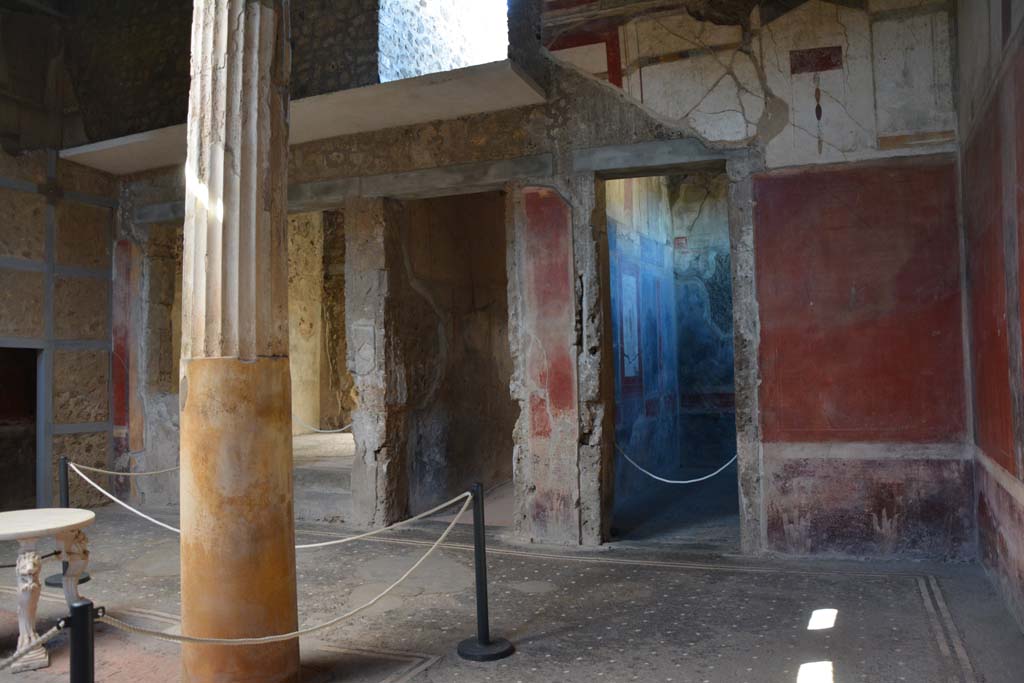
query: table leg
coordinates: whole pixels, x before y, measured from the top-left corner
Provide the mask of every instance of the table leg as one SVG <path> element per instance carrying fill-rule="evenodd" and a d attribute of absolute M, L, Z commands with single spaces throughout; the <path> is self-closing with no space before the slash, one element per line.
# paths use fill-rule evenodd
<path fill-rule="evenodd" d="M 38 604 L 41 587 L 40 581 L 41 559 L 36 549 L 36 539 L 25 539 L 20 541 L 19 553 L 16 565 L 18 592 L 18 615 L 19 629 L 18 650 L 22 649 L 38 638 L 35 627 Z M 18 660 L 11 669 L 14 673 L 33 670 L 49 666 L 49 655 L 41 644 L 35 648 L 27 655 Z"/>
<path fill-rule="evenodd" d="M 67 568 L 63 575 L 63 587 L 66 600 L 69 608 L 75 602 L 81 599 L 78 589 L 79 579 L 86 570 L 89 558 L 88 541 L 86 534 L 80 528 L 56 535 L 57 540 L 61 548 L 62 561 L 67 563 Z"/>

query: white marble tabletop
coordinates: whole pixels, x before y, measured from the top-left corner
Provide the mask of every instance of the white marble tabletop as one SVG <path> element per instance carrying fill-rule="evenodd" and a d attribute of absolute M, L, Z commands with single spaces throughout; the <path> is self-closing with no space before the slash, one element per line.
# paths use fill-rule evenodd
<path fill-rule="evenodd" d="M 89 510 L 72 508 L 39 508 L 4 512 L 0 512 L 0 541 L 16 540 L 43 537 L 74 529 L 80 529 L 90 525 L 95 521 L 95 513 Z"/>

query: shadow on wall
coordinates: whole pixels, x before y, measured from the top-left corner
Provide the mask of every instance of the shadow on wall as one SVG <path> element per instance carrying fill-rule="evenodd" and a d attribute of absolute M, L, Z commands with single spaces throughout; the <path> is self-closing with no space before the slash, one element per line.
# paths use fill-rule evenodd
<path fill-rule="evenodd" d="M 616 443 L 648 470 L 667 478 L 686 478 L 714 471 L 736 453 L 733 362 L 732 297 L 728 221 L 727 179 L 723 173 L 700 172 L 692 174 L 607 181 L 606 187 L 611 278 L 613 349 L 615 373 Z M 665 488 L 617 457 L 615 491 L 617 517 L 643 518 L 645 508 L 656 506 L 651 498 Z M 712 495 L 726 511 L 737 512 L 736 478 L 726 471 L 721 476 L 732 481 Z"/>

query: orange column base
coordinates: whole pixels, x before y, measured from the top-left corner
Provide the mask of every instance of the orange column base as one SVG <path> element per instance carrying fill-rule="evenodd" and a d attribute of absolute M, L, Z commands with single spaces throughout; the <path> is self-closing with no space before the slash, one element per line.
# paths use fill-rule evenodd
<path fill-rule="evenodd" d="M 286 633 L 298 628 L 295 568 L 289 363 L 286 357 L 244 361 L 233 358 L 184 359 L 181 392 L 181 576 L 182 632 L 188 635 L 206 637 L 251 637 Z M 282 682 L 299 680 L 299 641 L 292 641 L 258 646 L 182 645 L 183 680 L 191 682 Z"/>

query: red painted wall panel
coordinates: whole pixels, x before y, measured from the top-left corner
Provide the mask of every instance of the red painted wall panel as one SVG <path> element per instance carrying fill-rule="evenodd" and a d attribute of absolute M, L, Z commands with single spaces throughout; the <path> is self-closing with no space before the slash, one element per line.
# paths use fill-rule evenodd
<path fill-rule="evenodd" d="M 1015 130 L 1016 176 L 1013 185 L 1016 189 L 1017 229 L 1018 247 L 1018 278 L 1024 271 L 1024 47 L 1018 49 L 1014 59 L 1014 69 L 1007 73 L 1007 78 L 1014 94 L 1014 101 L 1013 105 Z M 1022 296 L 1020 314 L 1022 339 L 1024 337 L 1024 296 Z M 1020 590 L 1024 593 L 1024 585 L 1020 585 Z M 1018 477 L 1024 473 L 1018 472 Z M 1024 377 L 1017 380 L 1024 381 Z"/>
<path fill-rule="evenodd" d="M 1004 243 L 1002 225 L 1002 139 L 999 116 L 1001 98 L 996 96 L 967 146 L 964 156 L 965 194 L 964 214 L 967 249 L 968 292 L 971 315 L 971 348 L 974 391 L 975 441 L 986 454 L 1008 470 L 1014 471 L 1012 400 L 1010 390 Z"/>
<path fill-rule="evenodd" d="M 522 236 L 522 258 L 519 265 L 522 291 L 522 328 L 526 369 L 524 378 L 528 395 L 528 449 L 520 473 L 529 478 L 533 486 L 526 503 L 528 518 L 523 528 L 529 537 L 562 543 L 579 543 L 579 521 L 576 509 L 577 494 L 570 485 L 578 476 L 578 412 L 575 343 L 575 296 L 573 284 L 572 219 L 571 209 L 558 192 L 547 188 L 529 187 L 522 190 L 525 219 Z"/>
<path fill-rule="evenodd" d="M 112 422 L 115 427 L 127 428 L 128 422 L 129 355 L 130 297 L 131 241 L 120 240 L 115 243 L 114 260 L 114 291 L 112 332 L 113 354 L 112 372 L 113 400 Z"/>
<path fill-rule="evenodd" d="M 836 442 L 841 441 L 940 442 L 962 439 L 965 425 L 955 167 L 951 160 L 921 160 L 864 166 L 788 171 L 762 175 L 755 179 L 755 224 L 757 287 L 761 325 L 760 365 L 761 369 L 760 406 L 764 441 Z"/>

